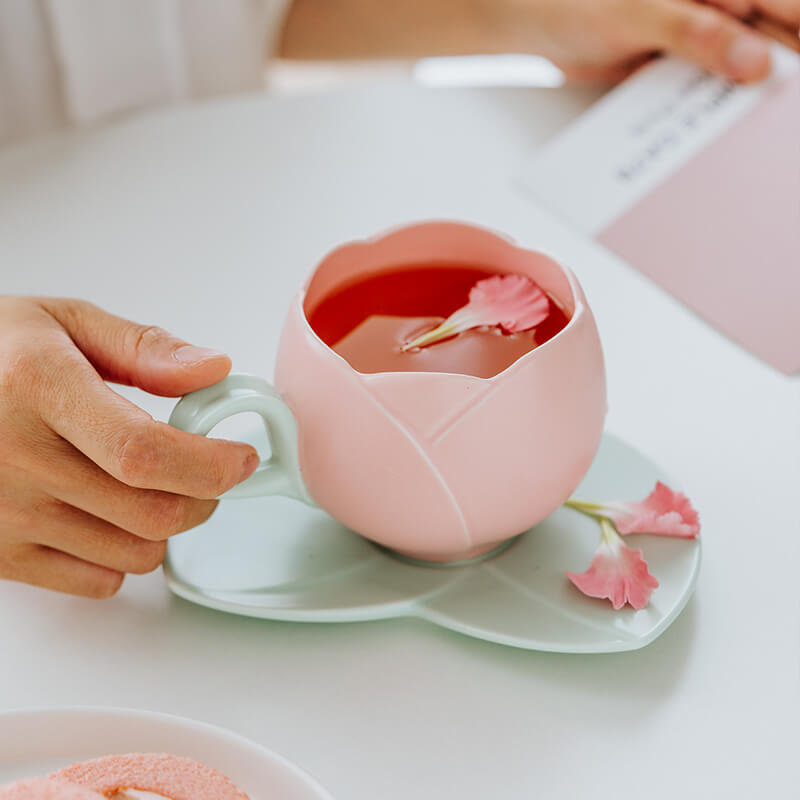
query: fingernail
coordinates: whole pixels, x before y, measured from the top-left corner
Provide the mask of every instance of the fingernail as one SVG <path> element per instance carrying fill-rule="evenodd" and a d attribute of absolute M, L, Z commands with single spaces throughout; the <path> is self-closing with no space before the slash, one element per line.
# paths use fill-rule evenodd
<path fill-rule="evenodd" d="M 736 38 L 727 53 L 727 66 L 736 78 L 747 78 L 758 77 L 764 73 L 764 67 L 769 63 L 769 50 L 765 42 L 755 36 L 745 34 Z"/>
<path fill-rule="evenodd" d="M 216 350 L 189 345 L 184 345 L 173 351 L 173 357 L 178 361 L 185 364 L 191 364 L 200 362 L 214 358 L 225 356 L 225 354 Z"/>
<path fill-rule="evenodd" d="M 240 482 L 244 481 L 252 475 L 260 464 L 260 458 L 257 453 L 251 453 L 245 461 L 241 477 Z"/>

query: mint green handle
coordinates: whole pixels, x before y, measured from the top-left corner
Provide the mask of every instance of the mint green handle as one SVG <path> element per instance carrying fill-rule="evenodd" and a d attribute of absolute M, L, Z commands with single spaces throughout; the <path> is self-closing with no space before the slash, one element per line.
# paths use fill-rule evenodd
<path fill-rule="evenodd" d="M 170 416 L 169 424 L 187 432 L 207 435 L 215 426 L 228 417 L 242 412 L 256 412 L 264 419 L 272 451 L 272 457 L 262 462 L 251 477 L 222 495 L 223 499 L 278 495 L 294 498 L 310 505 L 314 504 L 303 482 L 299 462 L 297 424 L 291 411 L 271 384 L 262 378 L 245 374 L 233 374 L 217 384 L 185 395 L 178 403 Z"/>

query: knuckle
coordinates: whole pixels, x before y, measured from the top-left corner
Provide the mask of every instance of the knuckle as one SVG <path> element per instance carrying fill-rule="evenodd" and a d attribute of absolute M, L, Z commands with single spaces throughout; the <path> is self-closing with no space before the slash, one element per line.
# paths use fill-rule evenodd
<path fill-rule="evenodd" d="M 15 508 L 2 508 L 4 521 L 23 535 L 44 526 L 50 526 L 65 514 L 69 514 L 75 510 L 54 497 L 45 495 L 38 497 L 30 498 L 24 503 Z"/>
<path fill-rule="evenodd" d="M 24 581 L 29 558 L 24 546 L 17 545 L 4 547 L 0 551 L 0 578 L 7 580 L 18 581 Z"/>
<path fill-rule="evenodd" d="M 0 313 L 7 325 L 0 343 L 0 395 L 23 399 L 28 407 L 42 395 L 42 383 L 47 384 L 50 373 L 60 365 L 61 360 L 58 354 L 62 353 L 67 340 L 61 327 L 48 315 L 46 311 L 30 300 L 19 300 L 6 309 L 6 304 L 0 305 Z"/>
<path fill-rule="evenodd" d="M 676 17 L 674 25 L 674 35 L 677 41 L 689 44 L 705 50 L 717 49 L 726 37 L 728 26 L 723 15 L 710 8 L 689 8 L 683 13 L 679 13 Z"/>
<path fill-rule="evenodd" d="M 241 468 L 234 469 L 229 460 L 219 456 L 213 457 L 207 467 L 205 477 L 206 488 L 205 495 L 210 499 L 215 498 L 234 487 L 238 482 L 241 472 Z"/>
<path fill-rule="evenodd" d="M 142 506 L 142 517 L 137 533 L 144 538 L 153 541 L 161 541 L 186 529 L 187 520 L 190 519 L 190 498 L 182 496 L 163 493 L 151 499 Z"/>
<path fill-rule="evenodd" d="M 129 343 L 132 351 L 137 358 L 141 354 L 157 342 L 171 338 L 169 334 L 164 329 L 154 325 L 144 325 L 134 324 L 128 331 Z"/>
<path fill-rule="evenodd" d="M 63 500 L 57 497 L 46 495 L 37 500 L 32 501 L 29 505 L 30 512 L 38 518 L 44 518 L 48 520 L 58 519 L 75 513 L 75 507 Z"/>
<path fill-rule="evenodd" d="M 41 353 L 37 353 L 33 348 L 24 345 L 16 347 L 11 342 L 11 352 L 6 353 L 0 362 L 0 392 L 10 397 L 30 396 L 35 391 L 38 384 L 42 361 Z"/>
<path fill-rule="evenodd" d="M 87 300 L 76 298 L 47 298 L 43 297 L 37 299 L 37 305 L 55 321 L 61 329 L 73 334 L 90 331 L 93 319 L 101 312 L 100 308 Z M 96 335 L 97 331 L 91 330 L 92 334 Z"/>
<path fill-rule="evenodd" d="M 16 502 L 8 498 L 0 498 L 0 523 L 3 527 L 0 531 L 0 537 L 4 537 L 6 532 L 22 532 L 32 529 L 39 521 L 42 516 L 49 516 L 49 501 L 45 499 L 32 499 L 25 502 Z"/>
<path fill-rule="evenodd" d="M 82 298 L 62 297 L 64 298 L 43 298 L 40 304 L 46 311 L 65 323 L 67 328 L 77 323 L 91 313 L 99 310 L 96 305 Z"/>
<path fill-rule="evenodd" d="M 112 462 L 116 472 L 115 477 L 131 487 L 146 487 L 152 480 L 157 470 L 159 456 L 159 452 L 150 429 L 147 425 L 138 424 L 132 426 L 124 436 L 120 438 L 114 450 Z"/>
<path fill-rule="evenodd" d="M 6 492 L 0 491 L 0 539 L 3 535 L 3 531 L 12 531 L 20 538 L 33 538 L 33 531 L 43 526 L 50 526 L 56 521 L 74 513 L 74 507 L 63 501 L 42 491 L 31 491 L 29 485 L 20 496 L 14 496 L 13 490 Z"/>

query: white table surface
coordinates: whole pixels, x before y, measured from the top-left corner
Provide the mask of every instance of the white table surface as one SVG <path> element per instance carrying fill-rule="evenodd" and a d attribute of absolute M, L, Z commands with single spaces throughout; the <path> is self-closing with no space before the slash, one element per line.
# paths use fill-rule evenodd
<path fill-rule="evenodd" d="M 676 624 L 642 651 L 604 656 L 558 656 L 502 648 L 410 620 L 334 626 L 272 623 L 215 613 L 169 596 L 160 573 L 128 578 L 118 597 L 106 602 L 83 601 L 19 585 L 0 584 L 0 709 L 79 704 L 136 707 L 189 716 L 236 730 L 298 762 L 342 800 L 426 798 L 788 798 L 796 791 L 800 660 L 797 568 L 800 561 L 800 383 L 755 360 L 617 259 L 573 235 L 514 188 L 513 177 L 541 143 L 587 105 L 592 94 L 578 90 L 428 91 L 397 85 L 328 96 L 274 99 L 259 96 L 146 115 L 100 131 L 54 139 L 0 153 L 0 291 L 82 296 L 138 321 L 159 323 L 196 342 L 229 350 L 238 369 L 269 375 L 284 308 L 304 276 L 330 246 L 407 220 L 441 217 L 476 221 L 550 251 L 576 271 L 596 312 L 607 356 L 611 430 L 637 444 L 677 478 L 701 512 L 706 550 L 697 593 Z M 164 419 L 172 403 L 129 393 Z"/>

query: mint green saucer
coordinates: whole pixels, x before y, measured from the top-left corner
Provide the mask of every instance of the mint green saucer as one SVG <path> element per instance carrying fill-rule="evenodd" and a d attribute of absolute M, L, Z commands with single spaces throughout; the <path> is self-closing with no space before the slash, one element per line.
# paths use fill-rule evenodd
<path fill-rule="evenodd" d="M 282 497 L 222 501 L 214 516 L 201 527 L 171 540 L 164 568 L 170 590 L 189 601 L 233 614 L 295 622 L 351 622 L 411 616 L 478 638 L 519 648 L 568 653 L 600 653 L 638 649 L 652 642 L 677 618 L 694 590 L 700 563 L 701 541 L 651 536 L 627 536 L 628 544 L 643 548 L 651 571 L 660 582 L 647 609 L 614 611 L 608 601 L 586 598 L 565 578 L 565 571 L 583 571 L 589 564 L 600 537 L 597 522 L 563 508 L 487 558 L 446 568 L 408 562 L 354 534 L 321 511 Z M 661 470 L 633 447 L 607 434 L 593 465 L 575 496 L 590 501 L 643 499 L 659 479 L 671 484 Z"/>

